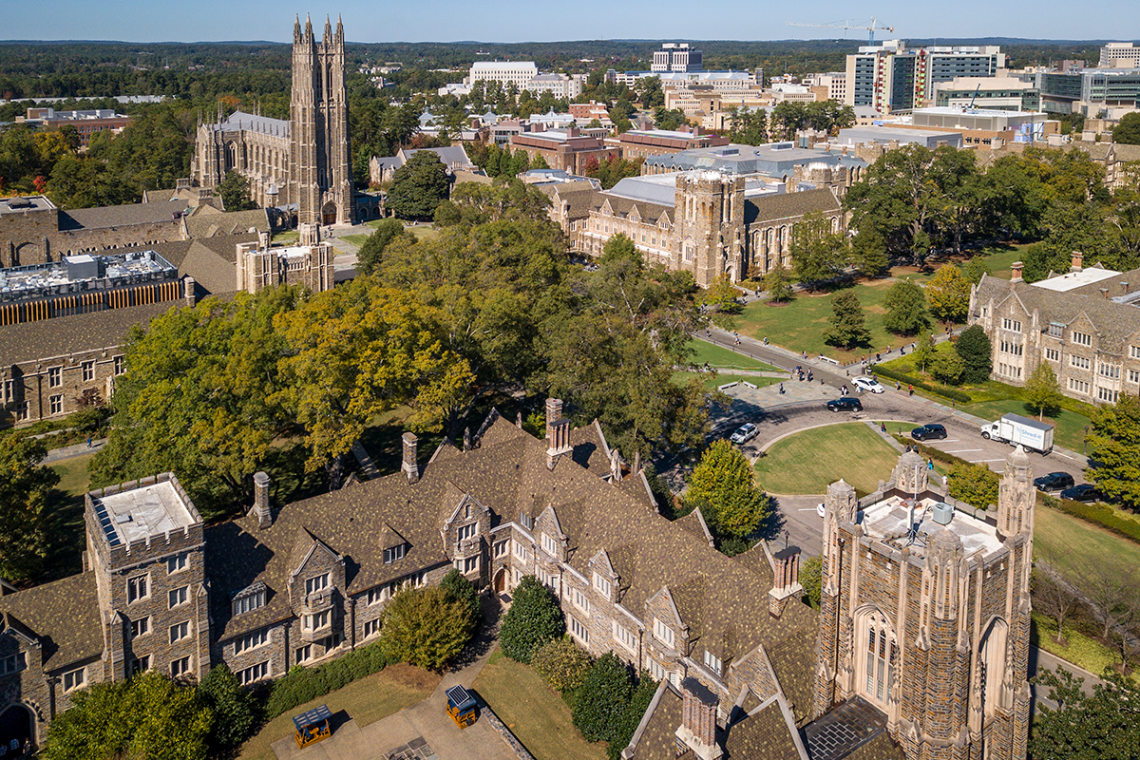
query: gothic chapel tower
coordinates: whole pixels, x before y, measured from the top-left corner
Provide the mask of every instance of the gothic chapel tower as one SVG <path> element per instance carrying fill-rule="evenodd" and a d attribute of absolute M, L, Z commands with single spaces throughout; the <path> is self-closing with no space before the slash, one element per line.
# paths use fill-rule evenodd
<path fill-rule="evenodd" d="M 322 40 L 317 43 L 309 18 L 302 31 L 298 16 L 294 27 L 290 129 L 290 197 L 298 203 L 298 224 L 349 224 L 353 217 L 353 196 L 348 127 L 343 26 L 338 16 L 335 34 L 327 17 Z"/>

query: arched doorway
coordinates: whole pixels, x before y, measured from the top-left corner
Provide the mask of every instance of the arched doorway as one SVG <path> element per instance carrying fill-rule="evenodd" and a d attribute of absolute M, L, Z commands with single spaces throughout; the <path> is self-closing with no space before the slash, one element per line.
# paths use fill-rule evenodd
<path fill-rule="evenodd" d="M 326 225 L 331 225 L 337 223 L 337 210 L 336 205 L 330 202 L 323 207 L 321 213 L 321 224 Z"/>
<path fill-rule="evenodd" d="M 497 594 L 501 594 L 507 592 L 507 583 L 508 575 L 505 568 L 501 568 L 494 574 L 493 584 L 494 592 Z"/>
<path fill-rule="evenodd" d="M 9 751 L 13 746 L 12 742 L 16 741 L 15 747 L 24 747 L 33 734 L 34 718 L 32 711 L 22 704 L 17 703 L 10 706 L 0 713 L 0 745 Z"/>

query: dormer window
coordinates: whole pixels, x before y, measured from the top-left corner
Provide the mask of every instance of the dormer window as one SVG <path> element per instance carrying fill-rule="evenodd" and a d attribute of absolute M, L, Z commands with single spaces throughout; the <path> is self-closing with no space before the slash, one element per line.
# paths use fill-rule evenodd
<path fill-rule="evenodd" d="M 658 618 L 654 617 L 654 634 L 657 639 L 671 649 L 674 647 L 674 633 L 673 629 L 664 623 Z"/>
<path fill-rule="evenodd" d="M 399 544 L 399 545 L 389 548 L 384 549 L 384 554 L 383 558 L 385 564 L 390 564 L 404 557 L 406 544 Z"/>
<path fill-rule="evenodd" d="M 704 662 L 707 667 L 718 676 L 722 674 L 722 660 L 707 650 L 705 650 L 704 657 Z"/>
<path fill-rule="evenodd" d="M 554 557 L 558 557 L 558 542 L 548 534 L 544 532 L 541 534 L 542 542 L 542 546 L 545 552 Z"/>
<path fill-rule="evenodd" d="M 475 536 L 477 529 L 477 523 L 471 523 L 459 527 L 458 532 L 458 540 L 463 541 L 471 538 Z"/>
<path fill-rule="evenodd" d="M 236 616 L 257 609 L 266 605 L 267 593 L 265 585 L 260 582 L 241 591 L 234 597 L 232 604 L 233 614 Z"/>
<path fill-rule="evenodd" d="M 596 571 L 593 575 L 593 585 L 602 595 L 608 598 L 611 590 L 611 586 L 609 581 L 598 573 Z"/>
<path fill-rule="evenodd" d="M 328 587 L 329 583 L 329 574 L 327 573 L 322 574 L 322 575 L 306 579 L 306 594 L 311 594 L 322 590 Z"/>

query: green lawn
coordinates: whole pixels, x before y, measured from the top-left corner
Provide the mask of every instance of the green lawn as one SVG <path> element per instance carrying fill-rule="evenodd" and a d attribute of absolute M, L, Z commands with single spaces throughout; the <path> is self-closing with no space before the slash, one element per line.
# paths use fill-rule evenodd
<path fill-rule="evenodd" d="M 1085 429 L 1090 423 L 1090 418 L 1069 410 L 1060 410 L 1056 417 L 1044 417 L 1043 421 L 1055 425 L 1054 443 L 1081 453 L 1085 434 Z M 1010 413 L 1036 418 L 1025 406 L 1023 402 L 1015 399 L 1008 399 L 972 404 L 961 407 L 964 411 L 990 421 L 995 420 L 1005 414 Z"/>
<path fill-rule="evenodd" d="M 291 710 L 269 722 L 243 745 L 238 756 L 239 760 L 277 760 L 270 744 L 293 734 L 292 717 L 325 703 L 334 716 L 342 710 L 361 727 L 369 724 L 417 703 L 430 696 L 440 680 L 440 676 L 400 663 L 354 682 L 340 689 Z"/>
<path fill-rule="evenodd" d="M 738 320 L 741 332 L 757 339 L 768 338 L 770 342 L 798 352 L 806 351 L 811 355 L 825 354 L 846 364 L 890 345 L 909 344 L 912 339 L 904 339 L 888 333 L 882 323 L 886 311 L 882 303 L 893 281 L 885 279 L 856 284 L 848 289 L 858 297 L 864 309 L 865 325 L 871 335 L 870 346 L 848 351 L 827 345 L 824 341 L 824 333 L 829 325 L 827 320 L 831 313 L 831 292 L 819 293 L 798 293 L 792 301 L 783 306 L 770 306 L 763 302 L 754 302 L 745 307 Z"/>
<path fill-rule="evenodd" d="M 496 652 L 489 659 L 486 665 L 472 684 L 474 689 L 537 760 L 563 760 L 568 757 L 583 760 L 604 760 L 607 756 L 606 745 L 602 743 L 589 744 L 583 739 L 573 724 L 569 706 L 529 667 L 514 661 Z"/>
<path fill-rule="evenodd" d="M 782 439 L 766 450 L 766 455 L 757 460 L 755 469 L 759 483 L 765 491 L 780 494 L 825 494 L 828 485 L 842 478 L 863 494 L 877 490 L 879 478 L 888 480 L 898 460 L 899 453 L 863 422 L 824 426 L 807 430 Z"/>
<path fill-rule="evenodd" d="M 405 230 L 412 233 L 419 239 L 431 239 L 439 237 L 440 231 L 431 226 L 421 225 L 415 226 L 405 226 Z M 365 223 L 365 225 L 374 229 L 384 220 L 380 220 L 373 220 Z"/>
<path fill-rule="evenodd" d="M 1087 522 L 1039 504 L 1035 511 L 1034 544 L 1035 559 L 1042 560 L 1066 576 L 1074 577 L 1079 573 L 1088 569 L 1088 564 L 1093 557 L 1096 563 L 1108 567 L 1115 573 L 1140 580 L 1140 545 Z"/>
<path fill-rule="evenodd" d="M 36 582 L 47 582 L 71 575 L 82 571 L 82 553 L 85 548 L 85 528 L 83 520 L 84 496 L 89 489 L 90 477 L 87 467 L 95 454 L 86 454 L 49 465 L 60 477 L 60 482 L 49 494 L 45 515 L 48 526 L 46 532 L 46 555 L 41 575 Z"/>
<path fill-rule="evenodd" d="M 1011 279 L 1010 264 L 1022 259 L 1028 244 L 1017 245 L 1000 246 L 983 249 L 978 255 L 984 256 L 993 276 L 1005 279 Z"/>
<path fill-rule="evenodd" d="M 282 230 L 284 231 L 275 232 L 272 236 L 271 242 L 277 244 L 282 245 L 299 242 L 299 232 L 296 230 Z"/>
<path fill-rule="evenodd" d="M 338 238 L 359 247 L 362 246 L 370 236 L 365 234 L 355 234 L 353 235 L 345 235 Z"/>
<path fill-rule="evenodd" d="M 1100 675 L 1107 668 L 1117 665 L 1120 659 L 1116 651 L 1097 640 L 1089 637 L 1066 624 L 1064 635 L 1066 640 L 1063 645 L 1055 642 L 1056 622 L 1034 609 L 1031 614 L 1031 643 L 1096 675 Z M 1133 670 L 1134 680 L 1140 675 L 1140 671 Z"/>
<path fill-rule="evenodd" d="M 761 376 L 751 376 L 727 374 L 723 372 L 714 373 L 700 373 L 681 371 L 676 371 L 673 376 L 674 383 L 685 385 L 692 377 L 701 377 L 703 384 L 709 391 L 714 390 L 722 385 L 733 382 L 749 382 L 758 387 L 764 387 L 782 382 L 780 378 L 776 378 Z"/>
<path fill-rule="evenodd" d="M 687 346 L 692 352 L 691 361 L 698 366 L 707 363 L 712 367 L 720 369 L 743 369 L 767 371 L 780 371 L 779 369 L 743 354 L 737 353 L 727 348 L 699 339 L 692 339 Z"/>

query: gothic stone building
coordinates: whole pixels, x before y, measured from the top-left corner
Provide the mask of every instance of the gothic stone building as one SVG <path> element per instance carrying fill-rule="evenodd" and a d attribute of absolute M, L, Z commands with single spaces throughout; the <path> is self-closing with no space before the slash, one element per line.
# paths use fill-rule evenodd
<path fill-rule="evenodd" d="M 235 289 L 253 294 L 267 287 L 284 284 L 305 286 L 314 293 L 331 289 L 334 285 L 335 275 L 333 263 L 334 253 L 330 244 L 319 240 L 315 225 L 302 224 L 299 245 L 271 247 L 268 234 L 261 234 L 257 242 L 236 245 Z"/>
<path fill-rule="evenodd" d="M 1115 403 L 1121 393 L 1140 393 L 1140 309 L 1136 308 L 1140 294 L 1140 269 L 1122 273 L 1105 269 L 1098 264 L 1084 269 L 1080 252 L 1074 252 L 1071 271 L 1029 284 L 1021 279 L 1021 262 L 1015 263 L 1010 281 L 986 275 L 971 291 L 969 321 L 982 327 L 991 341 L 994 380 L 1022 386 L 1042 362 L 1050 364 L 1064 395 L 1094 404 Z"/>
<path fill-rule="evenodd" d="M 327 19 L 322 39 L 318 43 L 308 18 L 303 31 L 298 18 L 294 26 L 291 105 L 289 121 L 240 112 L 198 127 L 192 169 L 192 182 L 207 189 L 220 185 L 228 171 L 237 171 L 249 180 L 252 200 L 264 207 L 281 207 L 296 204 L 298 224 L 348 224 L 354 222 L 353 193 L 345 83 L 344 32 L 339 17 L 335 32 Z"/>
<path fill-rule="evenodd" d="M 713 171 L 698 171 L 624 179 L 610 191 L 579 190 L 553 193 L 551 215 L 570 237 L 571 250 L 592 256 L 600 255 L 609 239 L 618 233 L 627 235 L 650 263 L 661 263 L 671 270 L 689 270 L 699 286 L 707 287 L 719 276 L 726 273 L 731 281 L 762 277 L 776 267 L 791 268 L 790 248 L 793 228 L 809 212 L 818 211 L 830 220 L 836 232 L 844 227 L 841 205 L 833 189 L 826 187 L 787 193 L 752 193 L 747 178 Z"/>

